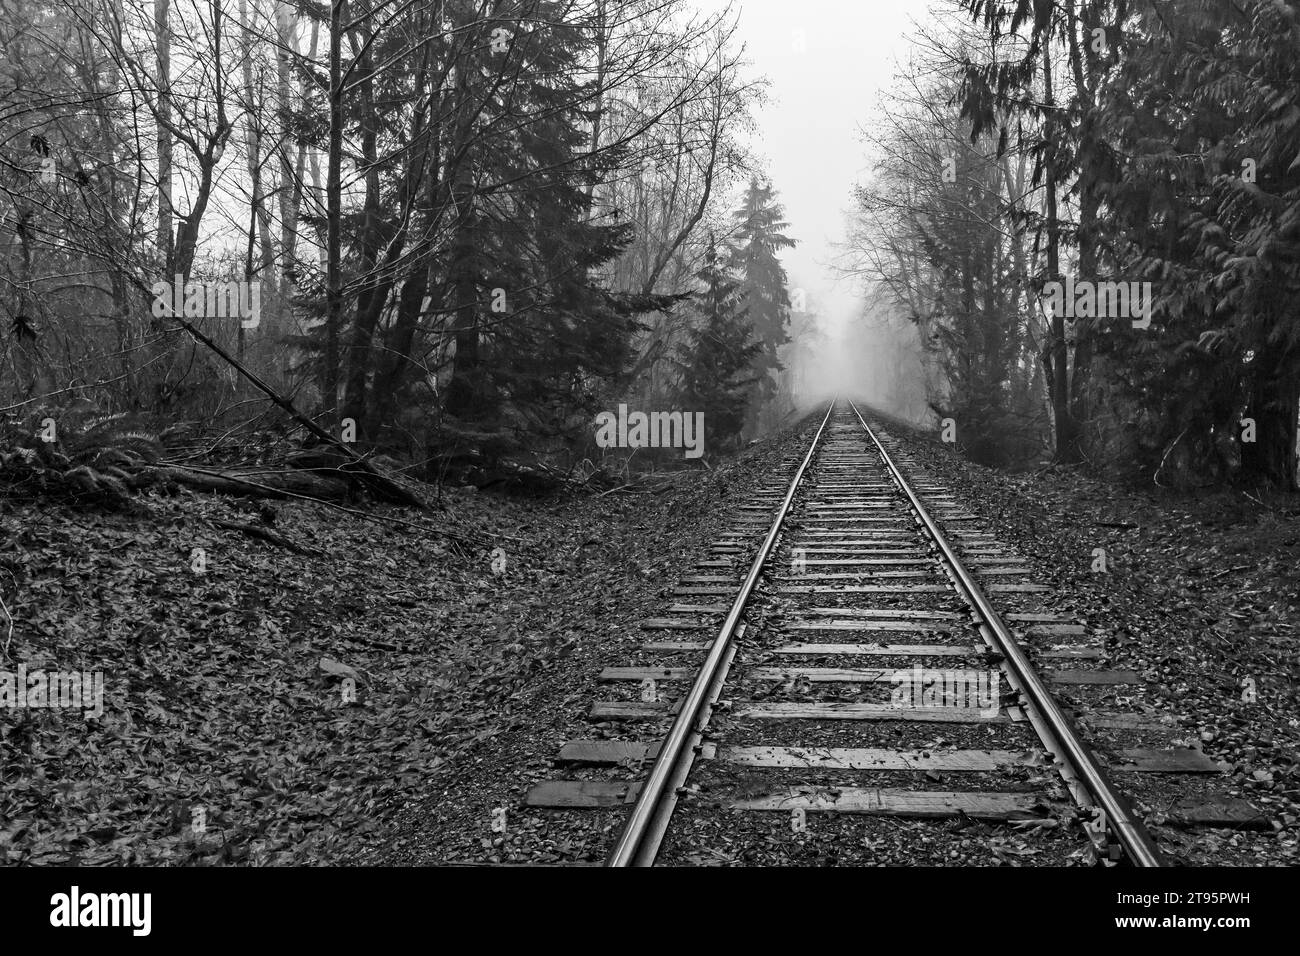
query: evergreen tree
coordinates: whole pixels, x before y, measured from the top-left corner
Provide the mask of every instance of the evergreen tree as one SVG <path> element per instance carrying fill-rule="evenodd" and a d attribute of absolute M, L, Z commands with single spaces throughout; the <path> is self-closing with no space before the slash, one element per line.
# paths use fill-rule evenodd
<path fill-rule="evenodd" d="M 613 379 L 625 370 L 638 303 L 610 292 L 589 278 L 598 266 L 614 258 L 631 236 L 625 223 L 601 224 L 588 218 L 590 165 L 572 161 L 585 150 L 589 135 L 582 106 L 589 82 L 578 82 L 576 64 L 585 36 L 562 21 L 563 9 L 541 3 L 534 14 L 554 18 L 546 30 L 519 31 L 512 53 L 522 64 L 514 86 L 496 93 L 498 63 L 478 75 L 467 73 L 468 101 L 479 114 L 474 123 L 502 129 L 476 137 L 467 157 L 459 241 L 450 266 L 453 303 L 458 312 L 456 359 L 445 410 L 459 420 L 452 430 L 475 436 L 496 435 L 486 450 L 509 450 L 517 434 L 556 439 L 586 423 L 596 406 L 594 382 Z M 599 162 L 617 165 L 621 151 L 611 149 Z"/>
<path fill-rule="evenodd" d="M 444 0 L 428 13 L 454 27 L 426 44 L 409 44 L 407 32 L 383 32 L 351 66 L 368 79 L 367 63 L 409 60 L 410 70 L 379 73 L 345 104 L 344 122 L 375 158 L 365 178 L 365 201 L 343 214 L 343 261 L 347 287 L 358 289 L 346 339 L 343 415 L 361 423 L 363 437 L 379 444 L 423 432 L 433 408 L 442 412 L 436 439 L 454 457 L 496 458 L 521 451 L 545 452 L 582 435 L 602 387 L 625 372 L 639 313 L 667 307 L 673 297 L 614 293 L 595 277 L 632 237 L 627 221 L 591 217 L 591 182 L 627 162 L 627 146 L 615 144 L 590 157 L 592 79 L 582 68 L 594 42 L 588 25 L 554 0 Z M 318 326 L 306 338 L 315 355 L 323 354 L 327 329 Z M 375 100 L 409 104 L 377 117 Z M 405 87 L 416 77 L 428 93 L 414 97 Z"/>
<path fill-rule="evenodd" d="M 733 215 L 735 226 L 728 265 L 740 278 L 740 296 L 753 330 L 753 336 L 760 349 L 752 366 L 756 375 L 749 397 L 746 431 L 751 437 L 771 422 L 767 419 L 768 407 L 779 390 L 778 374 L 782 369 L 778 350 L 790 342 L 788 331 L 790 300 L 786 286 L 787 276 L 777 256 L 780 250 L 794 247 L 796 242 L 783 234 L 788 225 L 771 185 L 753 176 L 740 207 Z"/>
<path fill-rule="evenodd" d="M 1142 441 L 1140 453 L 1147 474 L 1180 459 L 1211 480 L 1236 469 L 1240 481 L 1296 489 L 1297 406 L 1300 402 L 1300 332 L 1294 319 L 1294 303 L 1300 291 L 1300 110 L 1286 92 L 1300 83 L 1294 40 L 1300 32 L 1295 6 L 1260 1 L 1228 5 L 1197 0 L 1183 5 L 1175 19 L 1144 11 L 1128 30 L 1130 53 L 1103 87 L 1104 129 L 1116 144 L 1097 186 L 1134 276 L 1152 281 L 1157 295 L 1151 333 L 1116 332 L 1103 341 L 1107 357 L 1117 364 L 1126 399 L 1136 407 Z M 1244 441 L 1243 418 L 1254 421 L 1256 434 Z"/>
<path fill-rule="evenodd" d="M 720 451 L 735 447 L 745 423 L 747 406 L 756 377 L 751 368 L 764 350 L 762 344 L 752 341 L 747 312 L 738 293 L 739 283 L 728 274 L 719 256 L 715 239 L 711 235 L 704 256 L 704 265 L 696 275 L 703 287 L 694 305 L 701 322 L 684 345 L 679 347 L 679 360 L 683 368 L 682 400 L 688 412 L 704 411 L 707 448 Z"/>

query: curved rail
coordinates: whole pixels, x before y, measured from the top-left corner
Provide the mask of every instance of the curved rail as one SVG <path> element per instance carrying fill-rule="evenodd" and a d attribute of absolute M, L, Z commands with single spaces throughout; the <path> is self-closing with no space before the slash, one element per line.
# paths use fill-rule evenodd
<path fill-rule="evenodd" d="M 733 651 L 733 639 L 749 599 L 778 536 L 797 490 L 814 456 L 835 406 L 832 401 L 818 429 L 720 630 L 683 703 L 629 814 L 605 865 L 610 867 L 651 866 L 666 827 L 669 810 L 664 809 L 665 803 L 675 797 L 676 781 L 683 780 L 692 760 L 690 741 L 701 733 L 707 720 L 705 709 L 720 689 L 720 679 Z"/>
<path fill-rule="evenodd" d="M 940 552 L 946 572 L 959 592 L 980 618 L 979 630 L 986 642 L 1002 657 L 1028 698 L 1026 703 L 1036 728 L 1049 746 L 1068 761 L 1069 767 L 1104 813 L 1106 822 L 1132 863 L 1144 867 L 1158 867 L 1166 864 L 1143 824 L 1136 819 L 1126 799 L 1116 789 L 1055 701 L 1009 629 L 955 553 L 942 533 L 855 405 L 850 400 L 849 405 L 880 454 L 894 482 L 908 499 L 917 518 Z"/>

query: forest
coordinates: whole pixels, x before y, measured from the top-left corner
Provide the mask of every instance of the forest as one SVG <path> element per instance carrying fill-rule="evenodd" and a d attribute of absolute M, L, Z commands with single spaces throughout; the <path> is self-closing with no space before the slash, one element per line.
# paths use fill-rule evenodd
<path fill-rule="evenodd" d="M 792 360 L 833 349 L 802 289 L 792 291 L 781 257 L 797 240 L 751 136 L 769 90 L 736 37 L 738 9 L 704 12 L 684 0 L 435 0 L 404 4 L 188 0 L 0 2 L 0 386 L 6 486 L 113 502 L 152 485 L 350 495 L 363 485 L 383 499 L 411 504 L 420 497 L 403 481 L 608 483 L 628 467 L 680 465 L 680 454 L 601 447 L 595 421 L 618 406 L 706 414 L 706 462 L 771 430 L 798 402 Z M 841 268 L 863 291 L 858 322 L 911 325 L 916 341 L 895 359 L 879 344 L 863 351 L 953 430 L 961 453 L 986 465 L 1080 464 L 1115 480 L 1188 488 L 1239 485 L 1295 489 L 1300 361 L 1289 305 L 1296 291 L 1300 122 L 1296 77 L 1297 5 L 1281 0 L 940 0 L 864 138 L 869 174 L 844 190 L 851 220 Z"/>
<path fill-rule="evenodd" d="M 705 413 L 712 455 L 750 439 L 791 408 L 789 377 L 781 378 L 792 307 L 778 253 L 791 245 L 778 196 L 744 141 L 765 83 L 747 74 L 730 9 L 704 15 L 681 0 L 436 0 L 398 5 L 372 0 L 338 2 L 7 0 L 0 6 L 0 304 L 3 314 L 0 398 L 7 449 L 0 472 L 11 488 L 112 502 L 157 483 L 221 491 L 337 495 L 364 484 L 380 498 L 409 504 L 421 497 L 402 481 L 581 483 L 648 461 L 650 468 L 682 457 L 598 448 L 593 421 L 618 405 Z"/>
<path fill-rule="evenodd" d="M 1060 465 L 1086 465 L 1114 479 L 1182 488 L 1240 485 L 1295 490 L 1300 368 L 1294 307 L 1300 234 L 1300 86 L 1295 55 L 1300 34 L 1300 5 L 1282 0 L 1020 0 L 947 2 L 941 25 L 915 32 L 912 55 L 866 136 L 873 161 L 871 177 L 858 187 L 845 267 L 874 293 L 867 311 L 916 325 L 923 348 L 925 395 L 933 413 L 956 424 L 958 446 L 977 462 L 1010 467 L 1049 458 Z M 1144 322 L 1115 310 L 1061 308 L 1060 291 L 1081 286 L 1134 285 L 1151 293 Z"/>
<path fill-rule="evenodd" d="M 557 865 L 1020 867 L 1290 864 L 1300 855 L 1300 583 L 1300 428 L 1300 0 L 113 0 L 0 0 L 0 866 Z M 338 914 L 238 886 L 290 928 L 367 922 L 390 902 Z M 157 913 L 188 919 L 213 896 L 185 890 Z M 425 873 L 399 882 L 429 902 Z"/>

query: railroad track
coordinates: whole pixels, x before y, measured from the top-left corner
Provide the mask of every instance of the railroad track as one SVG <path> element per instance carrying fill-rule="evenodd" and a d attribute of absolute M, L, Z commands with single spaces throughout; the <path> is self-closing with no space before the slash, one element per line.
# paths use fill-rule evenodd
<path fill-rule="evenodd" d="M 1000 611 L 998 605 L 1021 606 L 1049 588 L 1031 583 L 1032 571 L 935 482 L 906 477 L 913 470 L 885 429 L 871 427 L 852 403 L 832 403 L 793 474 L 774 478 L 736 511 L 727 536 L 714 543 L 712 556 L 680 579 L 668 617 L 642 622 L 649 635 L 633 664 L 601 672 L 612 698 L 595 702 L 588 716 L 601 735 L 567 742 L 555 758 L 572 776 L 535 785 L 525 805 L 562 810 L 627 810 L 606 862 L 610 867 L 734 860 L 776 843 L 783 862 L 825 862 L 852 844 L 852 862 L 872 862 L 874 847 L 896 847 L 900 839 L 924 862 L 965 861 L 971 843 L 1002 847 L 1008 834 L 1057 830 L 1054 840 L 1090 846 L 1095 857 L 1142 866 L 1163 866 L 1161 853 L 1109 773 L 1218 773 L 1221 768 L 1195 749 L 1131 747 L 1099 760 L 1052 689 L 1139 684 L 1137 673 L 1099 668 L 1105 651 L 1089 642 L 1088 629 L 1057 614 L 1031 610 Z M 1091 710 L 1088 726 L 1137 733 L 1169 730 L 1143 714 Z M 908 828 L 882 831 L 879 824 L 900 821 Z"/>

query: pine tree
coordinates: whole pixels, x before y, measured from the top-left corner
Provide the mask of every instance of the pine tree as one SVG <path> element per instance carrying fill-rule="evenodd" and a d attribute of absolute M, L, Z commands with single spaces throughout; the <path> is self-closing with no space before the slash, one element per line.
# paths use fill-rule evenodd
<path fill-rule="evenodd" d="M 410 61 L 409 74 L 430 85 L 427 115 L 414 118 L 399 111 L 376 120 L 362 95 L 347 99 L 344 121 L 377 156 L 366 177 L 366 202 L 342 215 L 344 277 L 358 292 L 347 338 L 344 415 L 361 423 L 364 438 L 378 442 L 427 433 L 436 411 L 441 411 L 436 438 L 451 456 L 491 460 L 522 451 L 545 452 L 582 436 L 602 386 L 624 374 L 639 314 L 668 306 L 674 297 L 614 293 L 595 277 L 632 237 L 630 224 L 590 216 L 590 183 L 626 162 L 626 147 L 615 145 L 589 157 L 593 79 L 582 70 L 593 37 L 556 2 L 446 0 L 429 13 L 455 27 L 427 45 L 408 47 L 405 32 L 381 32 L 367 56 L 374 62 Z M 402 71 L 393 66 L 375 80 L 376 96 L 396 102 L 407 96 Z M 321 355 L 322 329 L 307 336 Z"/>
<path fill-rule="evenodd" d="M 783 233 L 788 226 L 772 186 L 753 176 L 740 207 L 733 215 L 735 225 L 728 265 L 740 278 L 740 296 L 753 330 L 753 336 L 760 349 L 752 367 L 757 376 L 750 392 L 745 432 L 752 437 L 767 423 L 768 406 L 779 391 L 778 373 L 782 370 L 778 350 L 789 343 L 788 325 L 791 304 L 786 286 L 787 276 L 777 256 L 780 250 L 794 247 L 796 243 Z"/>
<path fill-rule="evenodd" d="M 696 276 L 703 287 L 694 304 L 701 322 L 678 353 L 683 370 L 682 400 L 686 410 L 705 412 L 706 447 L 717 452 L 734 448 L 746 421 L 746 413 L 752 387 L 758 377 L 751 370 L 763 350 L 762 344 L 752 341 L 748 316 L 738 293 L 739 283 L 728 274 L 720 258 L 714 237 L 710 235 L 703 266 Z"/>

